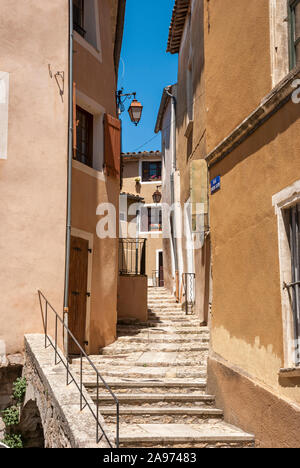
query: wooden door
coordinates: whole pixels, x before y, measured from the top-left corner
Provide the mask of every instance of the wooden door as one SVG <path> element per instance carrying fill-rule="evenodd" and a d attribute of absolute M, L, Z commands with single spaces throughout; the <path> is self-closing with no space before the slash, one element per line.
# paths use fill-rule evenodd
<path fill-rule="evenodd" d="M 69 310 L 68 325 L 70 330 L 81 346 L 84 350 L 85 342 L 86 320 L 86 312 L 88 292 L 87 289 L 89 244 L 88 241 L 80 238 L 71 237 L 70 268 L 69 293 Z M 69 338 L 69 354 L 78 355 L 79 351 L 78 347 L 73 340 Z"/>
<path fill-rule="evenodd" d="M 163 252 L 159 252 L 159 287 L 164 287 L 164 275 L 163 258 Z"/>

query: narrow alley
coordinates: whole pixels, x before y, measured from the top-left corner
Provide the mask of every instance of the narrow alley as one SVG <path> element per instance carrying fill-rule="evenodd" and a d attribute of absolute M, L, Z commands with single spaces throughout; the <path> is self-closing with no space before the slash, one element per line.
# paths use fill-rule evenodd
<path fill-rule="evenodd" d="M 98 370 L 118 398 L 120 405 L 120 447 L 126 448 L 130 447 L 183 448 L 195 447 L 204 448 L 241 448 L 254 446 L 254 437 L 223 422 L 223 412 L 215 407 L 214 396 L 206 393 L 206 376 L 209 345 L 209 331 L 207 327 L 199 327 L 199 320 L 193 315 L 186 316 L 180 305 L 175 302 L 174 297 L 163 288 L 152 288 L 148 289 L 148 322 L 142 322 L 123 320 L 118 323 L 118 340 L 101 351 L 101 355 L 91 357 Z M 99 395 L 99 410 L 111 432 L 115 430 L 116 410 L 111 396 L 103 390 Z M 95 402 L 97 386 L 91 367 L 84 364 L 84 384 Z M 80 359 L 73 359 L 73 368 L 79 372 Z"/>

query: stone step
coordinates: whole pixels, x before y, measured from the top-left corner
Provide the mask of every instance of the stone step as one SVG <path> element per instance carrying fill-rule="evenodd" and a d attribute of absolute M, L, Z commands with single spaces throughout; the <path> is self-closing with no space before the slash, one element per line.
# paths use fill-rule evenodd
<path fill-rule="evenodd" d="M 204 422 L 201 424 L 190 425 L 186 424 L 152 424 L 128 425 L 124 424 L 120 426 L 120 448 L 149 448 L 153 447 L 158 448 L 253 448 L 255 444 L 253 435 L 244 432 L 220 420 L 216 420 L 212 422 Z M 111 426 L 112 431 L 115 426 Z"/>
<path fill-rule="evenodd" d="M 196 365 L 203 368 L 203 372 L 207 370 L 207 359 L 202 359 L 197 360 L 193 359 L 181 359 L 180 358 L 173 359 L 168 362 L 162 359 L 154 361 L 146 358 L 142 358 L 139 360 L 128 360 L 125 362 L 117 358 L 107 359 L 100 361 L 95 362 L 96 366 L 98 367 L 100 372 L 108 367 L 120 367 L 125 366 L 126 368 L 130 365 L 134 367 L 172 367 L 176 366 L 181 367 L 192 367 Z M 83 369 L 90 370 L 90 365 L 86 363 L 83 363 Z M 79 367 L 80 362 L 74 362 L 73 364 L 74 368 Z M 104 357 L 110 357 L 109 355 Z"/>
<path fill-rule="evenodd" d="M 179 335 L 186 334 L 190 334 L 201 335 L 209 337 L 210 336 L 209 331 L 206 327 L 186 327 L 182 328 L 174 327 L 172 328 L 163 326 L 158 328 L 158 327 L 151 328 L 147 327 L 141 328 L 137 326 L 130 326 L 118 325 L 118 332 L 122 334 L 128 333 L 128 337 L 131 334 L 145 334 L 152 333 L 150 334 L 161 335 L 159 334 L 166 335 L 170 333 Z"/>
<path fill-rule="evenodd" d="M 148 302 L 148 309 L 153 311 L 154 310 L 167 310 L 182 311 L 183 313 L 182 306 L 179 304 L 171 304 L 168 302 L 165 303 L 161 302 L 158 301 L 157 303 L 153 302 Z"/>
<path fill-rule="evenodd" d="M 146 393 L 142 394 L 138 393 L 124 394 L 117 392 L 115 395 L 120 403 L 120 407 L 132 406 L 136 407 L 141 406 L 146 409 L 151 406 L 160 407 L 167 407 L 176 408 L 180 407 L 191 408 L 196 406 L 201 408 L 206 407 L 210 408 L 214 405 L 215 397 L 201 393 L 189 393 L 181 394 L 183 393 L 176 394 Z M 114 400 L 112 396 L 108 393 L 99 393 L 99 404 L 102 406 L 114 406 Z M 95 389 L 91 394 L 92 399 L 96 402 L 97 396 Z"/>
<path fill-rule="evenodd" d="M 118 323 L 118 330 L 120 326 L 121 327 L 133 327 L 141 329 L 161 328 L 166 329 L 183 327 L 190 328 L 199 328 L 200 330 L 200 326 L 199 321 L 196 321 L 196 320 L 192 322 L 188 321 L 185 322 L 181 321 L 174 321 L 168 320 L 164 321 L 154 320 L 156 321 L 140 322 L 136 322 L 138 321 L 132 322 L 132 321 L 128 323 L 124 321 Z"/>
<path fill-rule="evenodd" d="M 125 366 L 112 366 L 98 370 L 105 380 L 110 380 L 106 377 L 122 378 L 125 376 L 132 379 L 169 379 L 174 378 L 183 379 L 187 378 L 206 379 L 206 369 L 201 366 L 188 367 L 182 366 L 182 367 L 174 365 L 174 367 L 147 367 L 131 366 L 133 367 Z M 95 379 L 95 372 L 91 369 L 84 369 L 84 380 L 86 380 L 88 376 Z"/>
<path fill-rule="evenodd" d="M 108 379 L 106 382 L 113 392 L 119 394 L 132 394 L 130 393 L 139 394 L 156 394 L 160 393 L 161 395 L 180 394 L 190 393 L 204 394 L 207 383 L 205 379 L 189 379 L 155 380 L 145 380 L 141 379 L 137 380 L 121 379 Z M 94 378 L 87 380 L 87 376 L 84 376 L 84 385 L 89 393 L 95 393 L 95 389 L 97 388 L 97 384 Z M 99 388 L 104 390 L 105 388 L 104 384 L 100 381 Z"/>
<path fill-rule="evenodd" d="M 147 352 L 152 351 L 153 347 L 150 343 L 129 343 L 128 344 L 124 343 L 123 346 L 121 343 L 117 345 L 115 343 L 104 348 L 100 351 L 100 355 L 114 355 L 127 354 L 135 352 Z M 157 343 L 155 349 L 158 352 L 177 352 L 188 353 L 189 351 L 194 352 L 207 351 L 208 353 L 209 348 L 208 344 L 203 344 L 199 343 L 193 344 L 171 344 L 167 343 L 165 344 Z"/>
<path fill-rule="evenodd" d="M 172 424 L 181 423 L 198 424 L 202 421 L 208 420 L 219 419 L 223 418 L 223 412 L 214 408 L 202 407 L 195 407 L 191 408 L 187 407 L 172 407 L 168 406 L 158 407 L 141 407 L 132 406 L 124 407 L 120 406 L 120 423 L 133 424 L 143 424 L 146 422 L 149 424 Z M 116 407 L 105 407 L 99 406 L 99 411 L 104 418 L 107 424 L 113 424 L 116 420 Z"/>
<path fill-rule="evenodd" d="M 144 336 L 132 335 L 131 336 L 125 335 L 126 336 L 118 335 L 118 341 L 121 345 L 121 343 L 189 343 L 195 345 L 200 344 L 205 344 L 209 342 L 209 337 L 201 337 L 197 338 L 194 334 L 192 338 L 188 335 L 166 335 L 158 336 L 151 334 L 149 336 L 145 335 Z"/>

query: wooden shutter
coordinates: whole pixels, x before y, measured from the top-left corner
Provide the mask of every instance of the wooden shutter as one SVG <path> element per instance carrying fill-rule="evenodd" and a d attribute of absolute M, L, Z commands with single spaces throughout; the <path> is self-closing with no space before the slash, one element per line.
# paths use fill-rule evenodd
<path fill-rule="evenodd" d="M 107 175 L 110 175 L 115 177 L 120 176 L 120 168 L 121 146 L 121 124 L 120 120 L 106 113 L 104 118 L 104 122 L 105 154 L 105 167 Z"/>

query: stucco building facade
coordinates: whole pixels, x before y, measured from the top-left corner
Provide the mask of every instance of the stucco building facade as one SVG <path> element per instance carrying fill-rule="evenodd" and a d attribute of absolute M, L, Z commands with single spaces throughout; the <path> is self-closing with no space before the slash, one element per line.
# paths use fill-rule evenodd
<path fill-rule="evenodd" d="M 41 332 L 42 326 L 37 291 L 41 289 L 58 313 L 62 314 L 64 307 L 70 328 L 88 353 L 99 353 L 99 348 L 114 341 L 116 336 L 118 259 L 118 228 L 114 238 L 100 239 L 97 230 L 105 212 L 100 206 L 104 203 L 113 203 L 118 218 L 120 175 L 120 129 L 116 106 L 117 73 L 123 33 L 125 1 L 92 0 L 82 1 L 55 0 L 50 2 L 30 0 L 25 5 L 18 1 L 5 0 L 1 4 L 1 15 L 0 128 L 1 140 L 0 151 L 1 231 L 1 262 L 6 267 L 1 269 L 1 325 L 0 329 L 1 353 L 15 353 L 23 350 L 23 334 Z M 70 270 L 66 261 L 68 232 L 70 244 Z M 69 273 L 69 295 L 66 302 L 66 269 Z M 67 225 L 69 204 L 71 225 Z M 70 14 L 75 20 L 70 28 Z"/>
<path fill-rule="evenodd" d="M 124 206 L 120 209 L 121 223 L 124 219 L 129 230 L 123 233 L 124 237 L 133 238 L 137 237 L 146 239 L 146 274 L 148 278 L 148 286 L 157 285 L 163 286 L 164 282 L 164 266 L 162 242 L 163 232 L 163 220 L 162 207 L 161 203 L 154 203 L 153 199 L 153 195 L 157 188 L 161 191 L 163 173 L 162 168 L 162 156 L 160 151 L 154 151 L 152 152 L 130 153 L 122 153 L 122 192 L 124 197 L 130 199 L 130 203 L 125 202 Z M 131 205 L 132 207 L 130 211 L 128 210 Z"/>
<path fill-rule="evenodd" d="M 299 249 L 299 131 L 299 38 L 300 4 L 296 1 L 254 0 L 250 2 L 237 0 L 197 1 L 176 0 L 170 31 L 168 51 L 179 54 L 179 64 L 176 117 L 177 127 L 176 160 L 180 175 L 181 203 L 185 203 L 191 192 L 191 167 L 195 161 L 202 161 L 197 170 L 199 178 L 205 174 L 204 160 L 207 165 L 207 191 L 209 195 L 209 217 L 205 223 L 203 248 L 194 251 L 194 261 L 199 312 L 208 317 L 211 330 L 211 346 L 208 367 L 208 390 L 217 396 L 217 405 L 223 408 L 227 421 L 255 434 L 258 445 L 265 447 L 299 447 L 298 431 L 300 414 L 299 371 Z"/>

